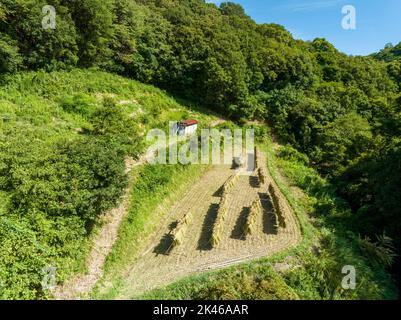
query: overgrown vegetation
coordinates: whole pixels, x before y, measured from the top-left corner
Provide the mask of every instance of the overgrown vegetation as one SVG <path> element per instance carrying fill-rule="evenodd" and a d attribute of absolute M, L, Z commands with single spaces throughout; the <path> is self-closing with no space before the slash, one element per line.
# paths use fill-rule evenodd
<path fill-rule="evenodd" d="M 212 119 L 205 114 L 194 113 L 157 89 L 102 72 L 74 70 L 70 72 L 44 73 L 40 72 L 19 74 L 9 78 L 0 93 L 0 244 L 0 297 L 6 299 L 22 299 L 45 298 L 48 294 L 41 283 L 45 274 L 43 269 L 50 266 L 57 267 L 57 279 L 62 282 L 73 272 L 82 271 L 89 237 L 100 215 L 116 205 L 127 184 L 124 162 L 126 156 L 135 157 L 143 151 L 143 134 L 148 127 L 159 126 L 165 127 L 170 119 L 187 115 L 192 115 L 201 120 Z"/>
<path fill-rule="evenodd" d="M 277 150 L 281 156 L 276 161 L 270 145 L 268 152 L 272 161 L 278 164 L 289 179 L 291 184 L 306 191 L 306 197 L 298 200 L 303 208 L 303 213 L 307 212 L 311 219 L 311 226 L 304 226 L 308 228 L 312 228 L 318 236 L 318 241 L 312 249 L 296 255 L 301 262 L 301 267 L 285 276 L 287 283 L 298 290 L 304 292 L 304 299 L 378 299 L 382 298 L 393 299 L 397 297 L 397 290 L 386 270 L 386 265 L 379 265 L 371 263 L 374 256 L 367 253 L 360 244 L 358 232 L 349 218 L 352 214 L 351 209 L 347 203 L 336 195 L 334 187 L 326 180 L 321 178 L 315 170 L 307 167 L 303 161 L 304 156 L 295 151 L 290 147 L 281 147 Z M 342 268 L 347 265 L 353 265 L 358 272 L 357 290 L 343 290 L 341 286 L 342 274 Z M 388 258 L 394 253 L 389 249 Z M 289 197 L 290 189 L 286 196 Z"/>
<path fill-rule="evenodd" d="M 202 274 L 169 286 L 162 290 L 156 290 L 144 295 L 139 299 L 152 299 L 181 300 L 185 299 L 206 300 L 299 300 L 299 297 L 295 291 L 285 283 L 281 276 L 274 271 L 271 266 L 262 263 L 258 264 L 247 265 L 240 268 L 231 268 L 215 273 Z"/>

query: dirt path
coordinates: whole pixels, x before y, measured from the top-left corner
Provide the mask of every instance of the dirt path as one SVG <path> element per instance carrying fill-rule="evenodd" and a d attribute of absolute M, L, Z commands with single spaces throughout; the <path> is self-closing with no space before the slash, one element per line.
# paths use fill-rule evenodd
<path fill-rule="evenodd" d="M 76 276 L 72 279 L 61 286 L 59 286 L 54 290 L 53 295 L 55 299 L 73 299 L 82 294 L 89 292 L 103 273 L 103 267 L 105 260 L 117 238 L 119 226 L 126 213 L 129 206 L 129 191 L 127 190 L 120 205 L 106 214 L 102 220 L 104 220 L 104 224 L 94 239 L 92 248 L 87 259 L 87 266 L 88 272 L 85 274 Z"/>
<path fill-rule="evenodd" d="M 55 300 L 66 300 L 73 299 L 91 291 L 91 290 L 103 273 L 103 266 L 107 256 L 111 251 L 112 247 L 117 240 L 119 227 L 127 212 L 129 207 L 129 201 L 132 181 L 130 181 L 129 186 L 125 191 L 119 206 L 111 210 L 104 215 L 101 220 L 102 226 L 94 238 L 91 250 L 87 258 L 87 273 L 78 275 L 65 283 L 61 286 L 56 287 L 52 294 Z M 126 159 L 126 173 L 129 173 L 133 167 L 145 163 L 145 156 L 137 161 Z"/>
<path fill-rule="evenodd" d="M 87 273 L 78 275 L 68 281 L 62 285 L 55 288 L 52 294 L 54 299 L 63 300 L 73 299 L 90 292 L 96 283 L 101 277 L 103 273 L 103 267 L 107 256 L 110 252 L 117 239 L 119 227 L 127 213 L 130 205 L 129 200 L 133 181 L 130 180 L 128 188 L 126 189 L 118 207 L 114 208 L 108 212 L 102 217 L 100 222 L 102 225 L 98 233 L 94 238 L 91 250 L 86 260 Z M 125 171 L 128 175 L 133 168 L 147 163 L 156 155 L 148 151 L 137 160 L 127 157 L 125 160 Z"/>
<path fill-rule="evenodd" d="M 224 119 L 218 119 L 216 120 L 211 123 L 211 127 L 215 127 L 228 121 Z"/>
<path fill-rule="evenodd" d="M 165 213 L 169 218 L 162 224 L 156 237 L 158 242 L 151 241 L 136 261 L 126 272 L 123 276 L 124 285 L 119 292 L 117 299 L 131 298 L 152 289 L 163 286 L 188 275 L 202 271 L 221 268 L 258 258 L 269 256 L 288 248 L 296 245 L 302 240 L 297 221 L 290 206 L 284 196 L 279 192 L 280 199 L 284 205 L 284 213 L 287 223 L 286 229 L 277 229 L 274 225 L 274 212 L 267 193 L 268 184 L 272 183 L 277 191 L 277 186 L 270 175 L 266 184 L 259 186 L 257 176 L 241 176 L 236 186 L 229 195 L 229 207 L 221 243 L 217 248 L 211 249 L 209 243 L 212 226 L 217 210 L 220 199 L 220 188 L 224 183 L 234 172 L 229 166 L 219 165 L 211 168 L 200 180 L 196 182 L 183 198 Z M 192 212 L 193 218 L 182 245 L 174 249 L 170 254 L 165 254 L 170 244 L 167 235 L 171 229 L 172 224 L 188 212 Z M 243 223 L 249 207 L 256 197 L 260 197 L 265 210 L 264 214 L 259 217 L 257 228 L 258 232 L 244 239 L 242 232 Z"/>

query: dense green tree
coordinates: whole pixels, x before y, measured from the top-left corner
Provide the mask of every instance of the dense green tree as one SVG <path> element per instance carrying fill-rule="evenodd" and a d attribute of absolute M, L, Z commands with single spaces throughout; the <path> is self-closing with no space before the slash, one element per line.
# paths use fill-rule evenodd
<path fill-rule="evenodd" d="M 142 143 L 138 140 L 139 132 L 138 126 L 133 118 L 126 115 L 121 106 L 117 106 L 113 100 L 108 98 L 104 101 L 103 106 L 94 112 L 91 117 L 91 122 L 93 126 L 92 134 L 101 138 L 105 142 L 107 143 L 112 150 L 117 150 L 126 155 L 130 155 L 136 157 L 142 152 Z"/>
<path fill-rule="evenodd" d="M 22 65 L 22 58 L 18 51 L 17 43 L 7 35 L 0 33 L 0 74 L 16 72 Z"/>
<path fill-rule="evenodd" d="M 0 21 L 0 32 L 4 32 L 12 39 L 11 43 L 15 45 L 14 52 L 19 52 L 24 61 L 27 68 L 43 68 L 49 70 L 57 68 L 67 68 L 75 65 L 77 61 L 77 56 L 76 29 L 71 19 L 69 9 L 57 0 L 52 1 L 36 0 L 2 0 L 2 6 L 4 10 L 3 18 Z M 42 24 L 44 16 L 42 8 L 47 5 L 53 5 L 56 9 L 56 28 L 43 29 Z"/>
<path fill-rule="evenodd" d="M 16 129 L 12 136 L 2 137 L 0 148 L 0 190 L 11 191 L 10 206 L 11 212 L 17 212 L 23 216 L 30 216 L 43 211 L 49 216 L 78 216 L 86 223 L 92 223 L 102 213 L 114 205 L 122 193 L 126 183 L 124 163 L 122 159 L 123 154 L 103 139 L 85 138 L 70 142 L 66 141 L 55 146 L 48 145 L 41 141 L 36 133 L 22 132 Z"/>
<path fill-rule="evenodd" d="M 401 57 L 401 42 L 394 46 L 391 43 L 386 45 L 384 49 L 383 49 L 378 53 L 376 53 L 372 55 L 375 59 L 382 60 L 388 62 L 398 59 Z"/>
<path fill-rule="evenodd" d="M 314 160 L 317 161 L 322 170 L 331 173 L 336 173 L 347 167 L 352 161 L 359 158 L 363 153 L 367 151 L 372 143 L 372 134 L 370 126 L 367 120 L 354 113 L 350 113 L 336 119 L 336 120 L 322 128 L 318 136 L 317 148 L 321 156 L 319 157 L 315 154 Z"/>
<path fill-rule="evenodd" d="M 112 55 L 110 47 L 110 42 L 114 35 L 112 23 L 113 21 L 113 0 L 60 0 L 61 5 L 67 6 L 77 32 L 76 39 L 78 50 L 79 64 L 83 66 L 100 65 L 107 66 Z"/>

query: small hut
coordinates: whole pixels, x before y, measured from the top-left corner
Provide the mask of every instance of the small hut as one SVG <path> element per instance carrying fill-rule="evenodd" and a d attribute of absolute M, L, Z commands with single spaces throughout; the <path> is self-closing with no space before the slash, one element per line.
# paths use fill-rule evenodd
<path fill-rule="evenodd" d="M 177 123 L 177 135 L 182 136 L 187 136 L 196 133 L 198 126 L 198 121 L 193 119 L 189 119 L 191 120 L 184 120 Z"/>

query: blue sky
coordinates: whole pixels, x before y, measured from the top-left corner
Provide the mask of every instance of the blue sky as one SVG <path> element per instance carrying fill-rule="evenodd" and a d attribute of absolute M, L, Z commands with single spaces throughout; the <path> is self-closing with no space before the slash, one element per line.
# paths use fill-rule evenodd
<path fill-rule="evenodd" d="M 231 0 L 242 5 L 250 16 L 259 23 L 277 23 L 282 25 L 293 34 L 296 39 L 311 40 L 317 37 L 323 37 L 332 43 L 342 52 L 354 55 L 366 55 L 380 50 L 388 43 L 396 44 L 401 42 L 401 0 Z M 340 24 L 343 18 L 342 9 L 346 5 L 354 5 L 356 12 L 356 30 L 344 30 Z M 207 0 L 217 4 L 223 1 Z"/>

